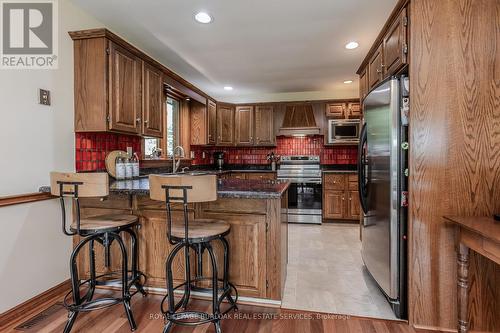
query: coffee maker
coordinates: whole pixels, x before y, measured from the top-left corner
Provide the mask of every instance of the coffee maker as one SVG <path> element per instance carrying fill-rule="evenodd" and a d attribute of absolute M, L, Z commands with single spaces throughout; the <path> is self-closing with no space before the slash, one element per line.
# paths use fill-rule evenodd
<path fill-rule="evenodd" d="M 215 168 L 219 170 L 222 170 L 224 165 L 224 152 L 220 152 L 219 150 L 219 152 L 215 152 L 213 153 L 214 163 Z"/>

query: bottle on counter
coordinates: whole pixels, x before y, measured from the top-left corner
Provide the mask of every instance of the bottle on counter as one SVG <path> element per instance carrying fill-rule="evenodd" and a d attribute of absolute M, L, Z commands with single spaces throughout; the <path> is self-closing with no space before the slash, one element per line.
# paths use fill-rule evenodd
<path fill-rule="evenodd" d="M 125 156 L 125 179 L 132 179 L 133 177 L 133 167 L 132 158 L 127 156 L 126 158 Z"/>
<path fill-rule="evenodd" d="M 125 179 L 126 173 L 126 167 L 125 163 L 124 158 L 123 156 L 118 156 L 116 159 L 115 163 L 116 167 L 116 178 L 117 180 L 121 180 Z"/>
<path fill-rule="evenodd" d="M 134 153 L 133 157 L 132 158 L 133 174 L 133 178 L 138 178 L 139 176 L 139 159 L 137 153 Z"/>

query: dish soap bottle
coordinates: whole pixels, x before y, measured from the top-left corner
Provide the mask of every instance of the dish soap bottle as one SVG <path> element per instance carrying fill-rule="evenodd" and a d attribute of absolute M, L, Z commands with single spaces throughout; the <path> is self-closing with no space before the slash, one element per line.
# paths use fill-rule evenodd
<path fill-rule="evenodd" d="M 117 180 L 121 180 L 125 179 L 126 172 L 126 168 L 124 158 L 125 157 L 119 156 L 116 159 L 116 164 L 115 162 L 116 168 L 116 178 Z"/>
<path fill-rule="evenodd" d="M 127 156 L 126 158 L 125 156 L 125 179 L 132 179 L 133 175 L 133 169 L 132 158 Z"/>
<path fill-rule="evenodd" d="M 139 176 L 139 159 L 137 153 L 134 153 L 133 157 L 132 158 L 133 177 L 134 178 L 138 178 Z"/>

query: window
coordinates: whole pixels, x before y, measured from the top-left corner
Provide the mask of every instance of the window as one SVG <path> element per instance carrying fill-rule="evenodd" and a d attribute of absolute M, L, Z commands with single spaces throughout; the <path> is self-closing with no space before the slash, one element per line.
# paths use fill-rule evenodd
<path fill-rule="evenodd" d="M 179 123 L 180 103 L 178 99 L 170 97 L 168 97 L 166 103 L 165 128 L 164 138 L 163 140 L 155 138 L 144 138 L 144 156 L 147 158 L 156 158 L 155 151 L 160 148 L 162 149 L 162 157 L 172 157 L 174 147 L 178 145 L 179 131 Z"/>
<path fill-rule="evenodd" d="M 167 98 L 166 119 L 166 136 L 165 134 L 166 141 L 166 156 L 171 157 L 173 154 L 173 149 L 178 145 L 179 131 L 179 114 L 180 104 L 178 100 L 173 98 Z"/>

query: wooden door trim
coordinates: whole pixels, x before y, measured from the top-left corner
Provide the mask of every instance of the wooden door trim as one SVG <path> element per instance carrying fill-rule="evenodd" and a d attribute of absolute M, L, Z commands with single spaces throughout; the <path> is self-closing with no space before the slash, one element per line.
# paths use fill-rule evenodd
<path fill-rule="evenodd" d="M 28 193 L 8 196 L 4 196 L 0 197 L 0 207 L 4 207 L 14 205 L 34 202 L 47 200 L 57 198 L 50 193 L 42 192 L 36 192 L 34 193 Z"/>

